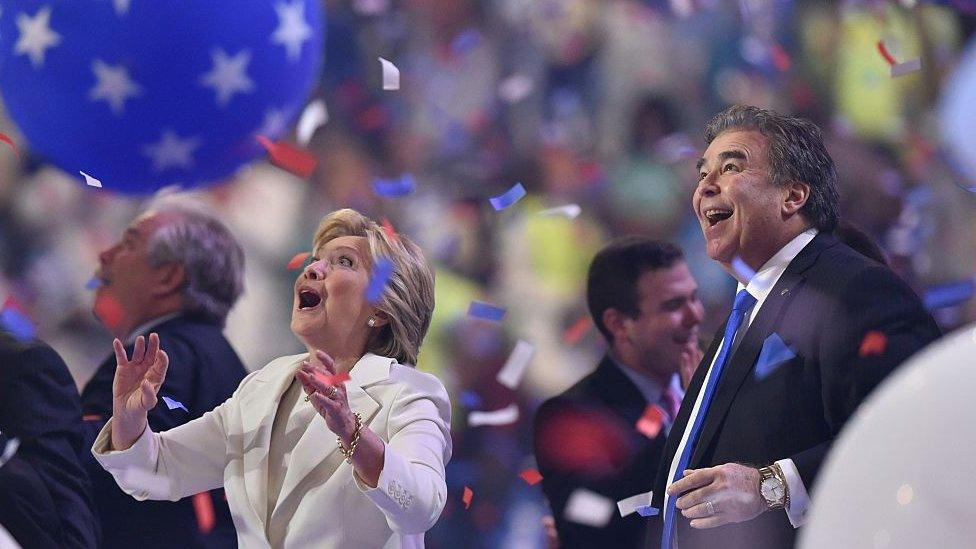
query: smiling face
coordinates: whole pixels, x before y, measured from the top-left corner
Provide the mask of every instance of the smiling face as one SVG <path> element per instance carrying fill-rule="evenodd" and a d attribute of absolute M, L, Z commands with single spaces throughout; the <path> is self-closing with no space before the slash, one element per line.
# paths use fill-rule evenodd
<path fill-rule="evenodd" d="M 803 196 L 798 204 L 793 194 L 795 185 L 776 186 L 771 182 L 767 138 L 756 130 L 729 130 L 718 135 L 707 148 L 699 163 L 698 184 L 693 196 L 693 206 L 705 237 L 707 254 L 731 272 L 731 262 L 738 256 L 754 270 L 758 269 L 783 246 L 803 230 L 805 223 L 796 213 L 805 201 Z"/>
<path fill-rule="evenodd" d="M 305 268 L 295 282 L 291 329 L 309 348 L 324 349 L 334 356 L 361 356 L 364 352 L 369 333 L 368 319 L 375 311 L 366 300 L 365 291 L 370 280 L 371 262 L 367 238 L 358 236 L 341 236 L 328 241 L 314 252 L 312 263 Z"/>

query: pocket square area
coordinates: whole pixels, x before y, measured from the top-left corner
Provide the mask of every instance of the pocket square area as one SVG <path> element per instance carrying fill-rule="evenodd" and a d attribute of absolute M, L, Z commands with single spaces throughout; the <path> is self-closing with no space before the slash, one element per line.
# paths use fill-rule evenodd
<path fill-rule="evenodd" d="M 796 357 L 795 353 L 782 339 L 778 334 L 774 332 L 768 336 L 764 342 L 756 363 L 754 374 L 758 380 L 762 380 L 778 369 L 783 364 Z"/>

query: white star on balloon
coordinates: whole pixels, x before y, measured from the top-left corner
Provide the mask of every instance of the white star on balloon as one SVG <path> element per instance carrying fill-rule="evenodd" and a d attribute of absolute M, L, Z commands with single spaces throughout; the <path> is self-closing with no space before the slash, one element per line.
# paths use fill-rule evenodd
<path fill-rule="evenodd" d="M 192 169 L 194 162 L 192 156 L 194 150 L 200 146 L 200 140 L 196 138 L 180 138 L 171 130 L 166 129 L 163 133 L 161 140 L 153 144 L 143 146 L 142 152 L 152 160 L 154 170 L 160 172 L 173 167 L 187 169 Z"/>
<path fill-rule="evenodd" d="M 249 50 L 245 49 L 232 57 L 228 57 L 222 49 L 218 48 L 212 52 L 213 68 L 200 78 L 200 83 L 215 90 L 217 103 L 222 107 L 227 105 L 235 93 L 248 93 L 253 91 L 254 83 L 248 76 L 246 72 L 250 60 L 251 54 Z"/>
<path fill-rule="evenodd" d="M 141 95 L 142 88 L 130 79 L 127 69 L 121 65 L 116 67 L 107 64 L 99 59 L 95 59 L 92 64 L 92 69 L 97 79 L 96 85 L 90 90 L 89 95 L 90 100 L 95 101 L 103 99 L 109 103 L 114 114 L 123 115 L 125 100 L 130 97 Z"/>
<path fill-rule="evenodd" d="M 274 140 L 279 138 L 287 129 L 287 121 L 284 112 L 279 109 L 268 109 L 265 113 L 262 125 L 257 132 L 258 135 L 262 135 Z"/>
<path fill-rule="evenodd" d="M 27 54 L 35 68 L 43 67 L 46 50 L 57 45 L 62 41 L 61 36 L 50 28 L 50 21 L 51 9 L 48 5 L 38 11 L 33 18 L 22 13 L 17 16 L 16 24 L 20 33 L 15 49 L 16 54 Z"/>
<path fill-rule="evenodd" d="M 304 14 L 305 7 L 302 0 L 295 0 L 292 4 L 279 3 L 274 6 L 279 20 L 279 25 L 272 36 L 272 43 L 285 45 L 289 60 L 295 61 L 299 59 L 302 46 L 312 35 L 312 29 L 306 22 Z"/>

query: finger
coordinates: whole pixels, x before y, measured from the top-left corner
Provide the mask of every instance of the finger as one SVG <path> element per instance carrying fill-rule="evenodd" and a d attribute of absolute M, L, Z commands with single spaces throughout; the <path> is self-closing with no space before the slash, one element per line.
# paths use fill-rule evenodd
<path fill-rule="evenodd" d="M 146 357 L 151 361 L 155 362 L 160 346 L 159 338 L 157 333 L 150 333 L 148 340 L 148 348 L 146 353 Z"/>
<path fill-rule="evenodd" d="M 113 347 L 117 361 L 117 365 L 125 365 L 128 363 L 128 359 L 127 354 L 123 345 L 121 341 L 117 337 L 113 341 Z"/>
<path fill-rule="evenodd" d="M 676 506 L 680 509 L 688 509 L 705 501 L 713 498 L 715 493 L 718 491 L 714 483 L 710 483 L 710 484 L 686 493 L 676 501 Z"/>
<path fill-rule="evenodd" d="M 332 375 L 336 375 L 336 368 L 334 360 L 323 350 L 316 350 L 315 354 L 318 359 L 326 369 Z"/>
<path fill-rule="evenodd" d="M 668 495 L 676 496 L 711 483 L 714 477 L 714 472 L 709 468 L 696 470 L 685 471 L 683 478 L 677 481 L 667 488 Z"/>
<path fill-rule="evenodd" d="M 168 355 L 165 351 L 160 350 L 157 355 L 156 361 L 150 371 L 149 378 L 153 384 L 155 389 L 158 391 L 163 382 L 164 382 L 169 362 Z"/>
<path fill-rule="evenodd" d="M 706 518 L 714 516 L 718 514 L 717 509 L 713 514 L 705 502 L 701 502 L 686 509 L 682 509 L 681 514 L 685 517 L 691 519 Z M 712 507 L 715 507 L 714 501 Z"/>
<path fill-rule="evenodd" d="M 157 405 L 157 400 L 156 391 L 148 380 L 143 380 L 143 381 L 140 387 L 141 391 L 141 402 L 144 410 L 147 411 L 151 410 Z"/>
<path fill-rule="evenodd" d="M 724 525 L 728 523 L 728 521 L 720 515 L 717 514 L 707 518 L 702 518 L 691 520 L 690 525 L 692 528 L 701 529 L 706 529 Z"/>
<path fill-rule="evenodd" d="M 330 414 L 335 414 L 338 410 L 338 405 L 333 401 L 319 392 L 309 395 L 309 398 L 318 412 L 325 417 Z"/>
<path fill-rule="evenodd" d="M 133 351 L 132 360 L 130 360 L 134 363 L 141 363 L 143 360 L 145 352 L 145 338 L 141 335 L 136 338 Z"/>

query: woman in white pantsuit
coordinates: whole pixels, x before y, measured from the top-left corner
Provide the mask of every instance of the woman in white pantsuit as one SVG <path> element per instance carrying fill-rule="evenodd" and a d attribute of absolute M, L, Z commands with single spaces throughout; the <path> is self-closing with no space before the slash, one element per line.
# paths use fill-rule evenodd
<path fill-rule="evenodd" d="M 225 488 L 241 547 L 356 547 L 423 547 L 423 535 L 437 520 L 446 502 L 445 465 L 451 454 L 448 395 L 438 378 L 412 369 L 433 312 L 433 273 L 418 247 L 401 235 L 391 235 L 360 213 L 347 209 L 331 213 L 321 222 L 313 241 L 315 255 L 296 281 L 291 326 L 309 353 L 279 358 L 249 375 L 227 401 L 198 419 L 160 434 L 150 431 L 145 414 L 155 406 L 169 360 L 156 335 L 138 340 L 130 360 L 118 339 L 114 343 L 118 364 L 114 384 L 113 416 L 96 440 L 92 452 L 125 491 L 138 499 L 174 500 L 221 486 Z M 379 297 L 372 304 L 365 295 L 379 263 L 393 267 Z"/>

